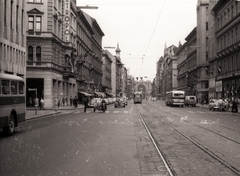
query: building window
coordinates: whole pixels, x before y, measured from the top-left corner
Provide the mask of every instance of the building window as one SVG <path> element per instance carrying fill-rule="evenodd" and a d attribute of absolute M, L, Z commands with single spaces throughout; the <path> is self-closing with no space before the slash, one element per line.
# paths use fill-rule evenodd
<path fill-rule="evenodd" d="M 4 25 L 6 25 L 6 21 L 7 11 L 7 0 L 5 0 L 4 3 Z"/>
<path fill-rule="evenodd" d="M 28 19 L 28 30 L 30 31 L 34 31 L 34 17 L 33 16 L 29 16 Z"/>
<path fill-rule="evenodd" d="M 10 14 L 10 21 L 11 19 L 10 24 L 12 30 L 13 28 L 13 1 L 11 1 L 11 7 L 10 11 L 11 9 Z"/>
<path fill-rule="evenodd" d="M 30 46 L 28 48 L 28 61 L 33 61 L 33 48 L 34 47 Z"/>
<path fill-rule="evenodd" d="M 208 22 L 206 22 L 206 31 L 208 31 Z"/>
<path fill-rule="evenodd" d="M 39 63 L 41 60 L 41 47 L 39 46 L 37 47 L 36 48 L 36 58 Z"/>
<path fill-rule="evenodd" d="M 42 19 L 41 16 L 36 16 L 36 29 L 34 30 L 38 31 L 42 31 L 41 30 Z"/>
<path fill-rule="evenodd" d="M 35 3 L 42 3 L 42 0 L 28 0 L 28 2 Z"/>
<path fill-rule="evenodd" d="M 21 21 L 21 31 L 23 35 L 24 32 L 24 10 L 22 10 Z"/>
<path fill-rule="evenodd" d="M 19 32 L 18 19 L 18 17 L 19 13 L 18 15 L 19 11 L 19 6 L 17 4 L 16 9 L 16 31 Z"/>

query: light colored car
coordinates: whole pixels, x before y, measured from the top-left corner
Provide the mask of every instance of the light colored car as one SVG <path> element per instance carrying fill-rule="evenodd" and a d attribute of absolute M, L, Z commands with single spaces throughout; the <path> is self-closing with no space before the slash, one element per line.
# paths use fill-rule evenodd
<path fill-rule="evenodd" d="M 227 110 L 228 104 L 228 103 L 221 99 L 211 99 L 209 103 L 209 110 L 221 110 L 219 111 Z"/>
<path fill-rule="evenodd" d="M 185 99 L 185 103 L 184 101 L 185 106 L 191 105 L 192 106 L 196 106 L 197 101 L 196 100 L 196 96 L 186 96 Z"/>
<path fill-rule="evenodd" d="M 125 107 L 125 103 L 124 98 L 120 97 L 122 98 L 116 98 L 115 104 L 115 108 L 119 106 L 124 107 Z"/>
<path fill-rule="evenodd" d="M 89 106 L 92 107 L 96 106 L 96 105 L 101 103 L 101 98 L 94 98 L 89 102 Z"/>

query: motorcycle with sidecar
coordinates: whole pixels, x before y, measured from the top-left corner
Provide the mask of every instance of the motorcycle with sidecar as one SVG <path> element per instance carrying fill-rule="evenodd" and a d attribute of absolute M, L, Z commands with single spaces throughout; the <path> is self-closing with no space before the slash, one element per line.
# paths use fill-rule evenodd
<path fill-rule="evenodd" d="M 107 110 L 107 106 L 105 102 L 101 102 L 103 103 L 96 103 L 93 108 L 94 113 L 96 110 L 97 110 L 105 112 Z"/>

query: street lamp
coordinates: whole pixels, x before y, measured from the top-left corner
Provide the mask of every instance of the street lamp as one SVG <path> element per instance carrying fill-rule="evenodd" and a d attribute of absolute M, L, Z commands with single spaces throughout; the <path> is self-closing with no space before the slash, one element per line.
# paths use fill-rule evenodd
<path fill-rule="evenodd" d="M 82 9 L 98 9 L 98 7 L 96 6 L 91 6 L 85 5 L 87 6 L 78 6 L 77 5 L 76 10 L 79 11 Z"/>

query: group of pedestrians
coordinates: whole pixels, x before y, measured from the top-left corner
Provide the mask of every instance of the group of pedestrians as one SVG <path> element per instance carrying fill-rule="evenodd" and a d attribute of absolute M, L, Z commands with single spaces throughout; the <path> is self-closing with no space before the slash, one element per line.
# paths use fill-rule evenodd
<path fill-rule="evenodd" d="M 225 103 L 227 106 L 226 110 L 227 109 L 228 111 L 229 107 L 231 108 L 231 112 L 235 114 L 236 113 L 238 113 L 238 100 L 235 98 L 229 99 L 225 98 L 224 100 L 224 98 L 220 98 L 218 101 L 218 104 L 220 111 L 223 110 L 224 106 Z M 212 97 L 210 97 L 209 102 L 212 102 L 210 101 L 214 98 Z"/>

